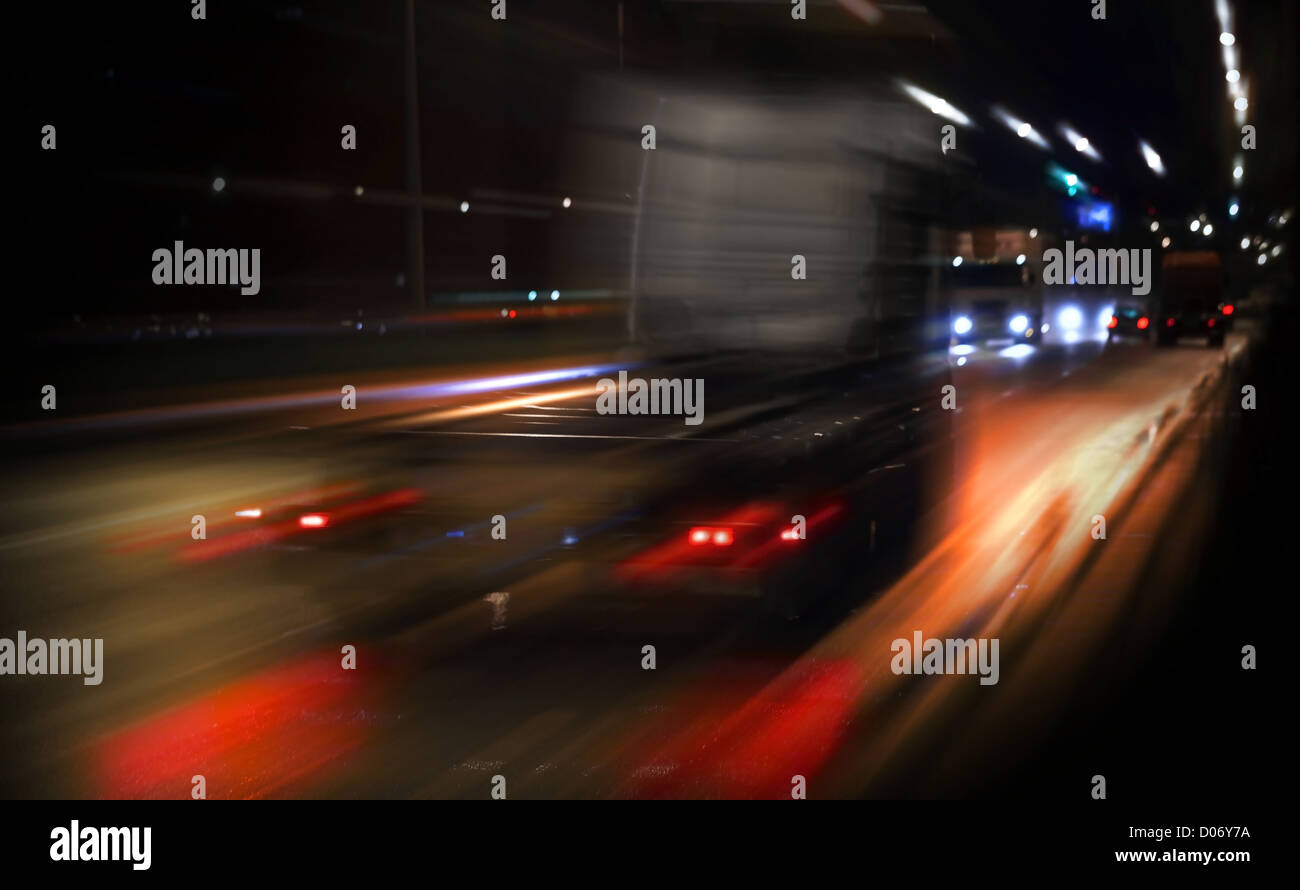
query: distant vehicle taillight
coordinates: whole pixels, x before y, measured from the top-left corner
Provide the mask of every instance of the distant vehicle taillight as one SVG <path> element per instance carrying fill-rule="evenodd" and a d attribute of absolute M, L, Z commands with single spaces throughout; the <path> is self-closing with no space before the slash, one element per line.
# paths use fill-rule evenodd
<path fill-rule="evenodd" d="M 1172 318 L 1167 318 L 1166 323 L 1166 327 L 1173 327 L 1175 324 L 1175 319 L 1171 317 Z"/>
<path fill-rule="evenodd" d="M 298 523 L 301 528 L 308 529 L 322 528 L 328 525 L 328 518 L 327 514 L 311 513 L 299 517 Z"/>
<path fill-rule="evenodd" d="M 792 541 L 801 540 L 796 529 L 790 528 L 791 529 L 786 529 L 781 532 L 780 539 L 786 541 Z"/>
<path fill-rule="evenodd" d="M 1233 304 L 1225 304 L 1222 308 L 1222 314 L 1225 316 L 1229 316 L 1233 314 L 1235 308 Z"/>
<path fill-rule="evenodd" d="M 1144 330 L 1148 327 L 1149 323 L 1149 318 L 1144 316 L 1138 319 L 1136 325 L 1139 330 Z"/>
<path fill-rule="evenodd" d="M 236 511 L 234 516 L 241 518 L 261 518 L 263 514 L 261 508 L 249 508 Z"/>
<path fill-rule="evenodd" d="M 702 545 L 708 543 L 711 538 L 711 530 L 706 528 L 692 528 L 689 534 L 689 540 L 692 545 Z"/>
<path fill-rule="evenodd" d="M 716 529 L 713 534 L 713 542 L 715 546 L 728 546 L 732 544 L 734 539 L 732 530 L 728 528 Z"/>
<path fill-rule="evenodd" d="M 1108 328 L 1116 328 L 1118 325 L 1118 320 L 1117 316 L 1112 315 L 1108 324 Z"/>
<path fill-rule="evenodd" d="M 1208 326 L 1212 328 L 1215 327 L 1216 321 L 1213 317 L 1208 320 Z"/>

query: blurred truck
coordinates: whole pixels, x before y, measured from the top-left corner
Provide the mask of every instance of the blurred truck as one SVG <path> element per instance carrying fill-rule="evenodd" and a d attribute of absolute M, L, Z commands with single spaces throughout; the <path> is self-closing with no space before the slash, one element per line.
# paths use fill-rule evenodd
<path fill-rule="evenodd" d="M 949 317 L 939 282 L 949 240 L 942 226 L 949 174 L 935 145 L 933 115 L 890 88 L 772 90 L 733 84 L 703 86 L 682 81 L 612 79 L 593 82 L 576 103 L 581 141 L 570 153 L 586 182 L 607 182 L 630 199 L 629 218 L 572 240 L 582 248 L 581 267 L 590 271 L 598 248 L 624 271 L 620 289 L 628 295 L 628 339 L 662 354 L 733 350 L 867 356 L 899 355 L 946 344 Z"/>
<path fill-rule="evenodd" d="M 952 323 L 951 340 L 953 344 L 980 344 L 998 342 L 1034 342 L 1039 339 L 1044 321 L 1044 304 L 1041 277 L 1041 253 L 1031 248 L 1031 239 L 1026 229 L 1007 229 L 958 233 L 957 248 L 948 277 L 948 293 Z"/>

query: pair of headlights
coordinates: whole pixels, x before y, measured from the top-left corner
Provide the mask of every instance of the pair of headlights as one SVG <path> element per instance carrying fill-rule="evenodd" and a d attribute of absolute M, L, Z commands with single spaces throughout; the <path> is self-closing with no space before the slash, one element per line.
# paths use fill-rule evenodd
<path fill-rule="evenodd" d="M 1011 332 L 1018 335 L 1024 333 L 1030 325 L 1030 319 L 1025 314 L 1017 314 L 1009 320 L 1008 327 Z M 968 316 L 962 315 L 953 320 L 953 330 L 956 335 L 963 335 L 969 333 L 973 327 L 973 322 Z"/>

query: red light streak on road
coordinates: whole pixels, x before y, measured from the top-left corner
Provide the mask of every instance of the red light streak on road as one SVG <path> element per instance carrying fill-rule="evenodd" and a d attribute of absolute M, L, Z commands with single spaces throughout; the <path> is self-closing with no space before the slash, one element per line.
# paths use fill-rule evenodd
<path fill-rule="evenodd" d="M 104 798 L 188 799 L 191 794 L 193 775 L 205 777 L 207 795 L 213 799 L 292 796 L 362 744 L 369 731 L 364 708 L 373 698 L 376 667 L 373 655 L 368 657 L 364 674 L 342 669 L 339 654 L 325 653 L 282 665 L 228 685 L 94 741 L 92 762 L 97 795 Z"/>
<path fill-rule="evenodd" d="M 649 747 L 633 755 L 636 763 L 662 769 L 641 770 L 621 794 L 641 798 L 708 797 L 790 799 L 793 775 L 803 775 L 809 782 L 838 746 L 857 698 L 861 670 L 852 658 L 812 662 L 786 674 L 749 698 L 742 707 L 718 722 L 717 701 L 697 702 L 691 723 L 661 746 Z"/>

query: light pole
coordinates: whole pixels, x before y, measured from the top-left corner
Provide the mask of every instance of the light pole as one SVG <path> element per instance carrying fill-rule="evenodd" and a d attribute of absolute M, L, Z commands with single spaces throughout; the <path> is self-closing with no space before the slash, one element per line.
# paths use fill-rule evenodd
<path fill-rule="evenodd" d="M 404 148 L 407 188 L 411 203 L 408 212 L 408 248 L 407 253 L 408 281 L 412 290 L 412 305 L 414 310 L 421 311 L 425 308 L 423 240 L 423 219 L 419 121 L 418 80 L 415 46 L 414 0 L 405 0 L 405 87 Z"/>

